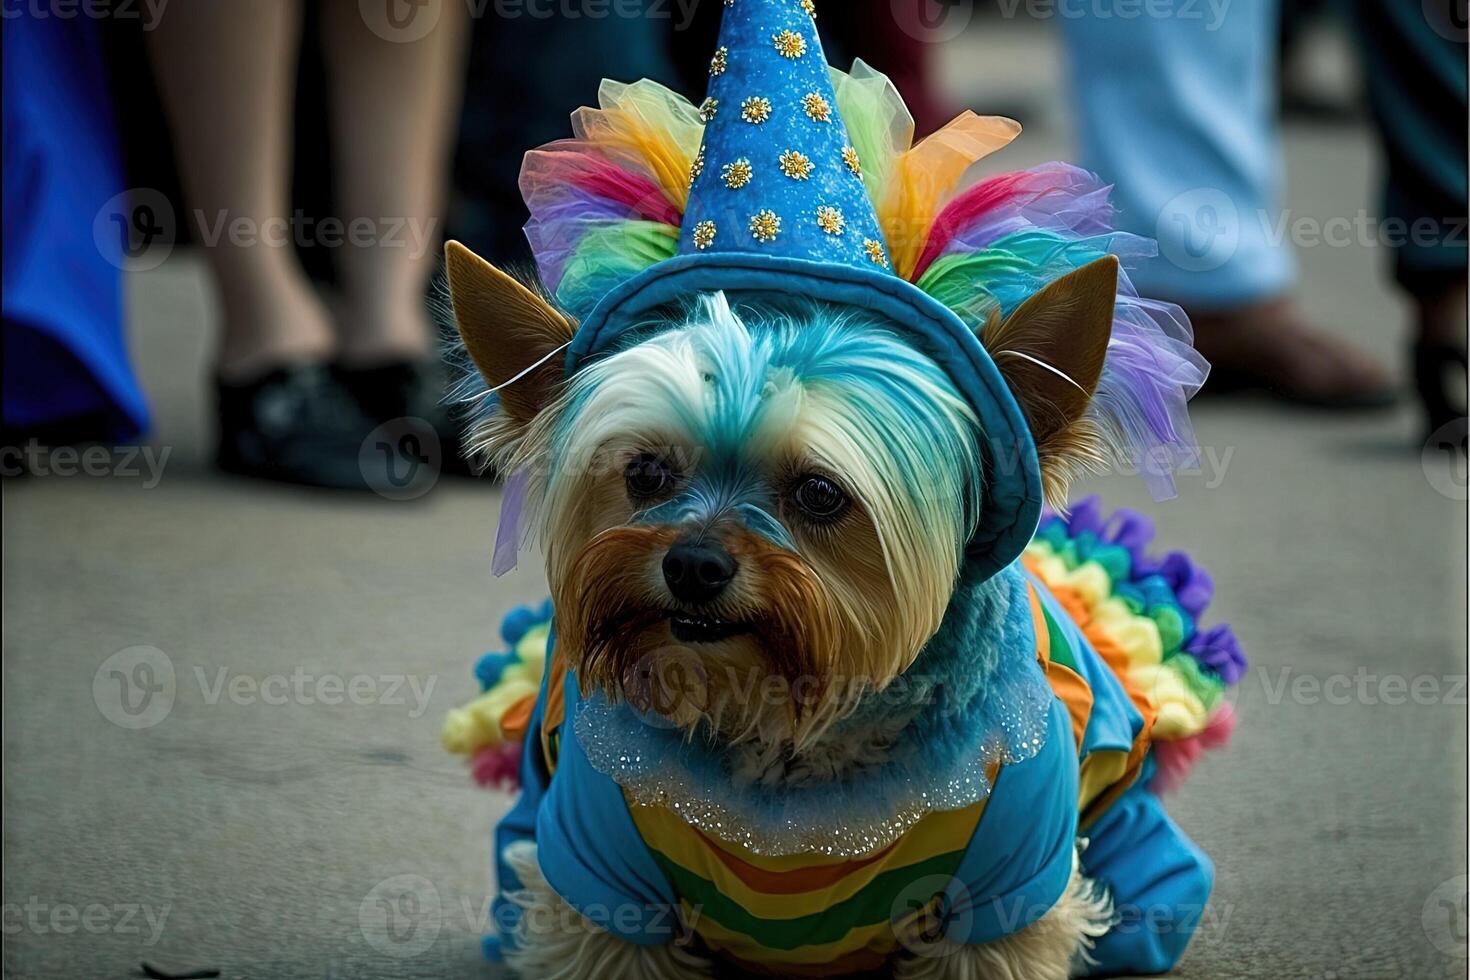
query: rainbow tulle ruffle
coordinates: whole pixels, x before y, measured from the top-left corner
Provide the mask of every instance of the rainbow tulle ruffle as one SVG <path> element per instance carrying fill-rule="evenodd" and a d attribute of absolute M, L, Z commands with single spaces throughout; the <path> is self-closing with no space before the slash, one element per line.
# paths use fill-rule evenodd
<path fill-rule="evenodd" d="M 1114 230 L 1108 187 L 1086 171 L 1059 162 L 995 176 L 956 193 L 971 165 L 1015 139 L 1020 127 L 1011 120 L 967 112 L 915 145 L 913 120 L 891 80 L 858 60 L 850 73 L 831 69 L 837 99 L 896 273 L 954 311 L 982 337 L 993 315 L 1005 316 L 1047 283 L 1106 254 L 1117 255 L 1125 268 L 1155 254 L 1154 242 Z M 704 121 L 692 102 L 647 79 L 631 84 L 603 81 L 597 106 L 573 114 L 574 137 L 528 153 L 519 183 L 532 217 L 526 228 L 543 282 L 569 314 L 584 318 L 611 289 L 677 252 L 691 182 L 702 170 Z M 1156 499 L 1173 496 L 1173 472 L 1197 465 L 1198 455 L 1185 404 L 1204 382 L 1208 366 L 1193 349 L 1189 323 L 1179 307 L 1138 296 L 1125 272 L 1120 281 L 1113 336 L 1092 411 L 1119 463 L 1142 475 Z"/>
<path fill-rule="evenodd" d="M 1079 502 L 1067 517 L 1047 514 L 1022 560 L 1050 589 L 1121 678 L 1152 722 L 1153 753 L 1157 765 L 1153 786 L 1163 792 L 1176 788 L 1204 751 L 1225 744 L 1234 728 L 1235 714 L 1227 692 L 1245 676 L 1246 660 L 1232 630 L 1226 624 L 1203 629 L 1200 620 L 1214 593 L 1210 576 L 1179 551 L 1157 559 L 1146 552 L 1154 533 L 1151 520 L 1127 509 L 1105 516 L 1096 496 Z"/>
<path fill-rule="evenodd" d="M 480 786 L 516 789 L 519 785 L 519 767 L 521 752 L 544 674 L 552 613 L 550 599 L 537 608 L 521 606 L 507 614 L 500 629 L 507 650 L 484 654 L 477 663 L 474 672 L 482 693 L 463 707 L 449 711 L 441 736 L 445 750 L 468 758 L 473 778 Z"/>

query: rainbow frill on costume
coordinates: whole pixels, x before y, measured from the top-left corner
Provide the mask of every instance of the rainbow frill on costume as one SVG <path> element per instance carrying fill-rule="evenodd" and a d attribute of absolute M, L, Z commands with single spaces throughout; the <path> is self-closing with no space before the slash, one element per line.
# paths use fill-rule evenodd
<path fill-rule="evenodd" d="M 507 650 L 487 653 L 478 660 L 474 672 L 483 692 L 478 698 L 448 714 L 442 733 L 443 746 L 450 752 L 468 757 L 474 779 L 480 786 L 516 789 L 519 785 L 519 768 L 522 746 L 532 718 L 545 667 L 553 611 L 549 599 L 537 609 L 525 606 L 512 610 L 502 621 L 501 634 Z"/>
<path fill-rule="evenodd" d="M 1245 675 L 1247 663 L 1233 632 L 1227 624 L 1204 628 L 1200 620 L 1214 593 L 1211 577 L 1180 551 L 1156 559 L 1147 552 L 1155 531 L 1146 516 L 1125 509 L 1105 516 L 1096 496 L 1079 502 L 1066 518 L 1047 513 L 1022 560 L 1048 587 L 1119 676 L 1152 724 L 1153 753 L 1157 768 L 1152 785 L 1161 792 L 1176 789 L 1205 750 L 1225 745 L 1234 729 L 1235 713 L 1226 692 Z"/>
<path fill-rule="evenodd" d="M 851 139 L 843 160 L 862 180 L 885 240 L 870 251 L 871 257 L 951 309 L 982 337 L 992 318 L 1008 314 L 1050 281 L 1107 254 L 1117 255 L 1125 269 L 1156 253 L 1154 242 L 1114 230 L 1108 187 L 1084 170 L 1059 162 L 990 177 L 959 190 L 970 165 L 1010 142 L 1020 131 L 1014 121 L 967 112 L 916 145 L 913 119 L 889 79 L 858 60 L 850 73 L 830 70 L 837 106 Z M 728 162 L 704 158 L 705 115 L 741 111 L 739 106 L 700 108 L 652 80 L 631 83 L 603 82 L 597 108 L 581 108 L 572 117 L 575 138 L 550 144 L 527 155 L 519 183 L 532 217 L 526 229 L 546 287 L 570 315 L 583 319 L 611 289 L 678 252 L 692 182 L 708 167 L 724 167 Z M 1207 365 L 1192 348 L 1190 324 L 1177 306 L 1139 297 L 1125 273 L 1120 279 L 1112 341 L 1092 411 L 1122 463 L 1142 474 L 1156 498 L 1173 495 L 1172 473 L 1197 463 L 1197 452 L 1185 405 L 1206 379 Z M 742 180 L 738 167 L 725 179 Z"/>

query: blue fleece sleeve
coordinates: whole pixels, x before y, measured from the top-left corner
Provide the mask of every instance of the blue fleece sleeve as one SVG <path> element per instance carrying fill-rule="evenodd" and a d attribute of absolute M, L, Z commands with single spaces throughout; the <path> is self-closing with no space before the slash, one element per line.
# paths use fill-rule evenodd
<path fill-rule="evenodd" d="M 555 892 L 588 919 L 625 940 L 642 945 L 661 945 L 678 937 L 677 896 L 636 829 L 621 790 L 611 778 L 592 768 L 578 739 L 573 721 L 578 704 L 575 677 L 569 671 L 566 682 L 567 724 L 563 727 L 562 746 L 557 771 L 535 821 L 540 868 Z"/>
<path fill-rule="evenodd" d="M 1066 706 L 1055 700 L 1050 711 L 1047 741 L 1041 752 L 1028 760 L 1001 768 L 985 809 L 953 882 L 945 934 L 953 943 L 982 944 L 1013 934 L 1039 919 L 1055 905 L 1064 892 L 1073 868 L 1077 822 L 1077 759 Z"/>

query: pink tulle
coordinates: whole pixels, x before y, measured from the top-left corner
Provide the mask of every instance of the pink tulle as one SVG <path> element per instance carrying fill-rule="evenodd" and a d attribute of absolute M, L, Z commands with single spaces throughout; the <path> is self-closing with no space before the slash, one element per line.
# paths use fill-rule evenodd
<path fill-rule="evenodd" d="M 515 741 L 484 748 L 475 755 L 471 765 L 472 776 L 477 784 L 485 788 L 499 788 L 513 791 L 519 788 L 519 765 L 522 743 Z"/>
<path fill-rule="evenodd" d="M 531 217 L 525 229 L 545 285 L 554 292 L 558 289 L 568 261 L 581 240 L 593 229 L 629 221 L 650 221 L 678 228 L 683 215 L 654 180 L 614 161 L 580 141 L 562 140 L 526 154 L 520 177 L 520 188 Z"/>
<path fill-rule="evenodd" d="M 652 179 L 627 169 L 604 157 L 581 148 L 575 141 L 561 141 L 527 154 L 520 177 L 520 186 L 528 208 L 535 213 L 548 196 L 555 198 L 568 186 L 579 188 L 596 197 L 626 206 L 631 217 L 677 225 L 681 222 L 681 213 Z"/>
<path fill-rule="evenodd" d="M 1205 751 L 1223 747 L 1230 739 L 1236 725 L 1236 716 L 1231 703 L 1223 702 L 1212 714 L 1201 732 L 1186 739 L 1175 741 L 1161 741 L 1153 743 L 1153 754 L 1157 769 L 1150 786 L 1160 795 L 1173 792 L 1181 786 Z"/>
<path fill-rule="evenodd" d="M 937 216 L 912 278 L 917 281 L 938 257 L 956 249 L 968 251 L 983 248 L 1000 235 L 1027 227 L 1064 227 L 1080 237 L 1110 232 L 1112 212 L 1108 199 L 1110 188 L 1099 185 L 1091 173 L 1068 164 L 1053 162 L 1027 170 L 999 175 L 977 183 L 947 205 Z"/>

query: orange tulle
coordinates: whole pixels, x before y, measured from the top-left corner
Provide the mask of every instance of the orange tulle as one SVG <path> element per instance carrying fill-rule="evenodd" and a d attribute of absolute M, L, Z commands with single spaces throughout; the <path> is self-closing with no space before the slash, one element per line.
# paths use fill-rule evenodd
<path fill-rule="evenodd" d="M 653 179 L 671 204 L 682 214 L 687 205 L 691 168 L 703 136 L 703 124 L 695 105 L 655 81 L 644 79 L 632 84 L 604 80 L 599 89 L 599 108 L 582 107 L 572 115 L 575 137 L 594 144 L 609 158 Z"/>
<path fill-rule="evenodd" d="M 912 279 L 934 221 L 942 206 L 955 191 L 968 168 L 977 161 L 1008 144 L 1019 134 L 1021 126 L 1013 120 L 997 116 L 980 116 L 969 110 L 901 155 L 897 160 L 878 209 L 878 214 L 897 273 L 905 279 Z"/>

